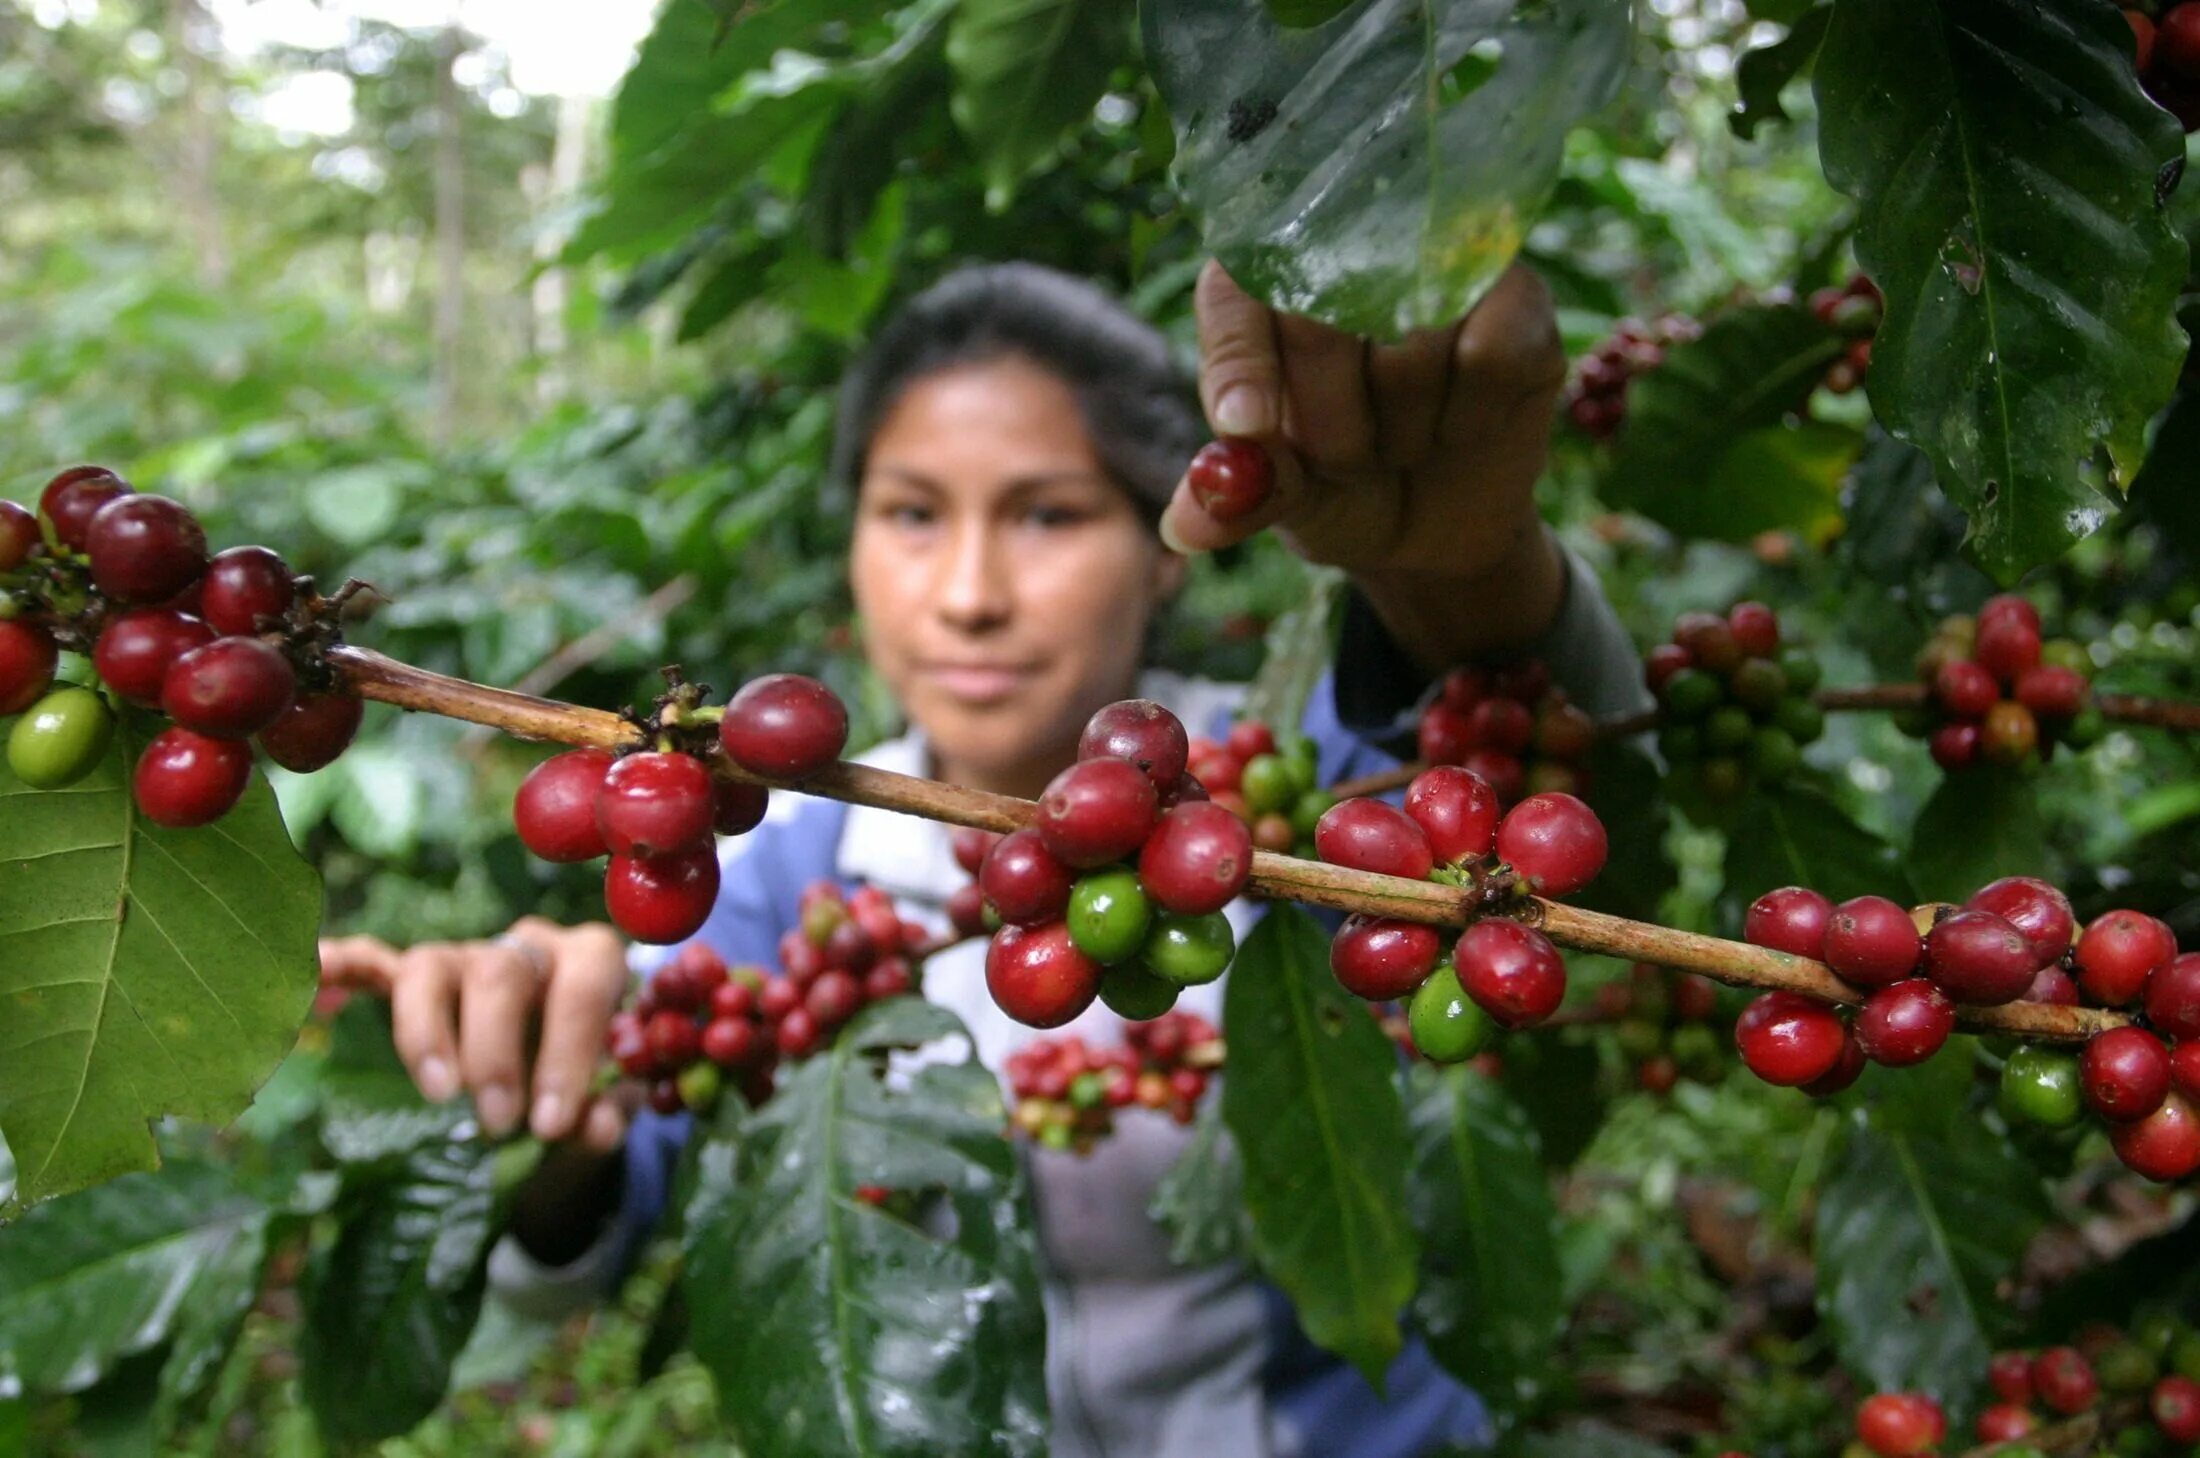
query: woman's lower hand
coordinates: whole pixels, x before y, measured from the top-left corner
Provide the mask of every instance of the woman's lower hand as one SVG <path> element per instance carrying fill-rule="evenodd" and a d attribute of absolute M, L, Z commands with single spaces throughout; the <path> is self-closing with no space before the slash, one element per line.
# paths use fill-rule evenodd
<path fill-rule="evenodd" d="M 624 944 L 610 927 L 598 923 L 568 928 L 534 917 L 521 919 L 497 940 L 421 944 L 402 951 L 369 936 L 322 939 L 320 949 L 322 983 L 376 993 L 389 999 L 396 1050 L 424 1096 L 439 1102 L 464 1093 L 472 1098 L 485 1131 L 499 1137 L 522 1126 L 544 1140 L 574 1140 L 587 1149 L 606 1153 L 621 1144 L 636 1103 L 630 1085 L 599 1095 L 594 1082 L 610 1017 L 626 988 L 629 975 Z"/>

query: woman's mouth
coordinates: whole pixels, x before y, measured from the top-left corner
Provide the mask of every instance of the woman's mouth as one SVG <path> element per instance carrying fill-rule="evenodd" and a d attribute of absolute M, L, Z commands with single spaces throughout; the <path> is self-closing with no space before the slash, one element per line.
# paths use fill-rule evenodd
<path fill-rule="evenodd" d="M 967 704 L 980 705 L 1002 702 L 1018 693 L 1037 671 L 1035 665 L 986 662 L 936 662 L 922 665 L 920 672 L 948 696 Z"/>

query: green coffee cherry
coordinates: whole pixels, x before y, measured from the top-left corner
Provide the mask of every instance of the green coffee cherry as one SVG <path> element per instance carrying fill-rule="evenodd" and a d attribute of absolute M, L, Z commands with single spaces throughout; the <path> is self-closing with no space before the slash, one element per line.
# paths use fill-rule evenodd
<path fill-rule="evenodd" d="M 1730 756 L 1717 756 L 1703 761 L 1698 772 L 1700 787 L 1706 796 L 1715 801 L 1726 802 L 1738 798 L 1746 787 L 1746 775 L 1742 762 Z"/>
<path fill-rule="evenodd" d="M 1812 653 L 1800 647 L 1789 647 L 1780 652 L 1778 661 L 1786 680 L 1789 693 L 1801 695 L 1810 693 L 1817 688 L 1822 678 L 1822 665 Z"/>
<path fill-rule="evenodd" d="M 101 762 L 113 738 L 114 716 L 104 699 L 91 690 L 74 686 L 53 689 L 18 718 L 8 738 L 6 752 L 9 768 L 25 785 L 44 790 L 60 788 L 82 779 Z"/>
<path fill-rule="evenodd" d="M 1717 677 L 1700 670 L 1685 667 L 1673 674 L 1663 686 L 1663 698 L 1669 717 L 1684 722 L 1701 719 L 1722 702 L 1724 691 Z"/>
<path fill-rule="evenodd" d="M 1172 1009 L 1180 992 L 1179 985 L 1156 975 L 1140 961 L 1130 960 L 1108 968 L 1102 979 L 1099 995 L 1105 1005 L 1126 1021 L 1141 1022 L 1156 1018 Z"/>
<path fill-rule="evenodd" d="M 1787 733 L 1798 746 L 1814 742 L 1823 735 L 1826 723 L 1824 711 L 1808 698 L 1791 695 L 1776 705 L 1772 719 L 1773 725 Z"/>
<path fill-rule="evenodd" d="M 1301 792 L 1293 766 L 1280 754 L 1255 755 L 1243 766 L 1240 791 L 1249 809 L 1257 815 L 1286 810 Z"/>
<path fill-rule="evenodd" d="M 1778 783 L 1793 774 L 1801 766 L 1801 753 L 1795 739 L 1782 729 L 1768 726 L 1758 729 L 1751 737 L 1746 756 L 1749 769 L 1765 784 Z"/>
<path fill-rule="evenodd" d="M 1293 804 L 1289 817 L 1295 834 L 1301 839 L 1310 840 L 1322 815 L 1337 803 L 1336 797 L 1323 790 L 1313 789 L 1301 794 Z"/>
<path fill-rule="evenodd" d="M 2005 1116 L 2047 1128 L 2066 1128 L 2078 1121 L 2083 1111 L 2079 1065 L 2077 1056 L 2041 1045 L 2026 1045 L 2014 1051 L 2004 1066 L 1997 1100 Z"/>
<path fill-rule="evenodd" d="M 1704 724 L 1705 743 L 1710 750 L 1739 750 L 1749 743 L 1755 727 L 1747 711 L 1735 705 L 1723 705 L 1711 712 Z"/>
<path fill-rule="evenodd" d="M 1729 684 L 1730 693 L 1738 704 L 1755 711 L 1770 711 L 1787 694 L 1789 687 L 1786 675 L 1779 665 L 1767 659 L 1753 658 L 1744 661 L 1732 674 Z"/>
<path fill-rule="evenodd" d="M 707 1113 L 716 1106 L 722 1090 L 722 1076 L 716 1064 L 704 1060 L 692 1064 L 678 1075 L 677 1084 L 683 1104 L 692 1112 L 700 1114 Z"/>
<path fill-rule="evenodd" d="M 1425 1057 L 1436 1063 L 1458 1063 L 1472 1057 L 1486 1046 L 1495 1032 L 1494 1021 L 1465 993 L 1455 967 L 1449 962 L 1438 965 L 1413 996 L 1407 1015 L 1414 1047 Z"/>
<path fill-rule="evenodd" d="M 1107 966 L 1122 962 L 1136 955 L 1146 939 L 1153 910 L 1135 872 L 1126 868 L 1111 868 L 1084 875 L 1073 885 L 1066 916 L 1071 941 L 1082 953 Z"/>
<path fill-rule="evenodd" d="M 1222 912 L 1194 916 L 1164 913 L 1155 918 L 1143 948 L 1143 961 L 1153 973 L 1180 986 L 1202 985 L 1218 979 L 1227 968 L 1235 950 L 1234 933 Z"/>

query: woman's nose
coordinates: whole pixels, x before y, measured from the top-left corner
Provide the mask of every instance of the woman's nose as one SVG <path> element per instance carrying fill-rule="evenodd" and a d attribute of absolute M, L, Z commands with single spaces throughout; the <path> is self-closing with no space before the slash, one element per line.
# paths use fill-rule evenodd
<path fill-rule="evenodd" d="M 998 626 L 1010 617 L 1013 603 L 1009 564 L 1000 533 L 983 517 L 963 520 L 955 529 L 937 596 L 936 608 L 944 619 L 961 631 L 978 631 Z"/>

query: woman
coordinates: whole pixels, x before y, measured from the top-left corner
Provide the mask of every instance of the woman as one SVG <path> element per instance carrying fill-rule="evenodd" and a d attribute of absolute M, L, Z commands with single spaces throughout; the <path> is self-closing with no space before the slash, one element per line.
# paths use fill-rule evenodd
<path fill-rule="evenodd" d="M 1393 763 L 1380 748 L 1445 669 L 1483 657 L 1534 652 L 1592 713 L 1630 710 L 1641 693 L 1635 655 L 1585 572 L 1569 565 L 1532 503 L 1564 361 L 1542 283 L 1519 266 L 1461 323 L 1382 346 L 1261 306 L 1211 263 L 1197 284 L 1201 406 L 1215 431 L 1261 441 L 1277 464 L 1276 495 L 1254 518 L 1226 525 L 1206 516 L 1177 478 L 1206 431 L 1160 335 L 1093 288 L 1031 265 L 968 268 L 914 300 L 881 334 L 843 387 L 833 467 L 856 503 L 850 571 L 867 657 L 906 711 L 913 730 L 863 756 L 865 762 L 1028 798 L 1073 758 L 1082 724 L 1101 704 L 1136 695 L 1159 698 L 1201 733 L 1227 717 L 1233 691 L 1142 670 L 1147 630 L 1181 581 L 1184 553 L 1219 548 L 1272 525 L 1308 560 L 1344 567 L 1354 583 L 1338 673 L 1315 693 L 1304 727 L 1318 745 L 1325 782 Z M 1410 1454 L 1482 1434 L 1480 1408 L 1415 1345 L 1400 1358 L 1380 1398 L 1356 1373 L 1306 1345 L 1280 1298 L 1237 1265 L 1178 1269 L 1145 1210 L 1187 1136 L 1159 1119 L 1128 1119 L 1091 1157 L 1037 1150 L 1031 1156 L 1049 1305 L 1048 1379 L 1057 1454 Z M 394 949 L 363 938 L 323 943 L 327 976 L 388 989 L 398 1048 L 428 1098 L 470 1094 L 490 1132 L 519 1127 L 566 1146 L 527 1189 L 493 1274 L 508 1296 L 544 1307 L 601 1291 L 656 1213 L 687 1121 L 644 1116 L 629 1130 L 631 1099 L 588 1094 L 607 1019 L 630 974 L 626 951 L 607 926 L 561 928 L 528 918 L 496 942 Z M 868 880 L 935 925 L 960 881 L 944 825 L 783 795 L 762 828 L 724 846 L 724 891 L 702 937 L 731 961 L 769 962 L 803 885 L 819 875 Z M 968 943 L 932 960 L 926 993 L 962 1015 L 990 1068 L 1030 1034 L 994 1010 L 984 991 L 982 945 Z M 1071 1029 L 1112 1042 L 1115 1016 L 1097 1004 Z M 1220 985 L 1191 990 L 1184 1005 L 1217 1016 Z"/>

